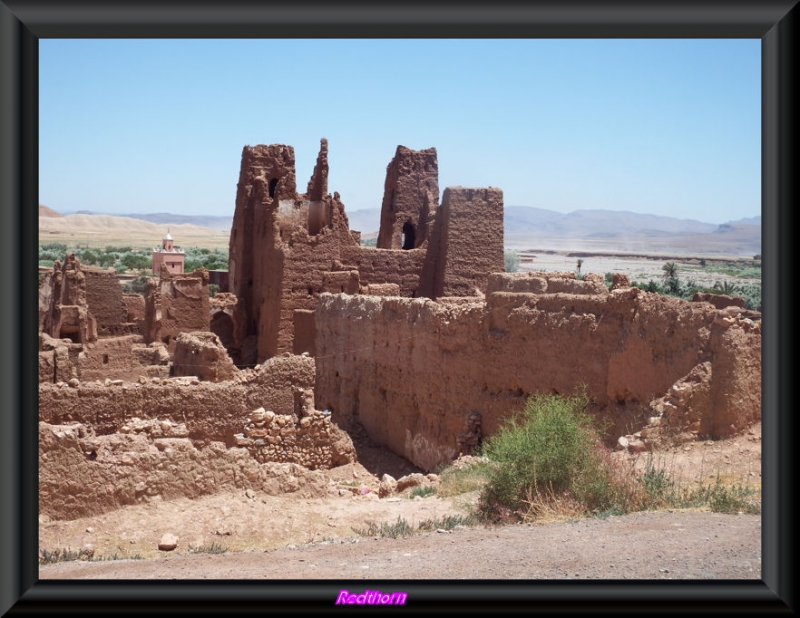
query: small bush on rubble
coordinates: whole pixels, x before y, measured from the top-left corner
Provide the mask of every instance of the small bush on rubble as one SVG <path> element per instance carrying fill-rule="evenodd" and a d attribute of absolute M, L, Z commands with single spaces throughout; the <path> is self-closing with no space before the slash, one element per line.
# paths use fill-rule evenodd
<path fill-rule="evenodd" d="M 488 469 L 488 481 L 481 493 L 477 511 L 483 520 L 494 522 L 579 516 L 579 515 L 623 513 L 642 507 L 645 496 L 643 488 L 631 475 L 624 472 L 601 442 L 592 418 L 587 412 L 588 396 L 583 392 L 573 396 L 538 395 L 530 398 L 523 411 L 515 415 L 493 436 L 485 442 L 483 452 L 493 464 Z"/>

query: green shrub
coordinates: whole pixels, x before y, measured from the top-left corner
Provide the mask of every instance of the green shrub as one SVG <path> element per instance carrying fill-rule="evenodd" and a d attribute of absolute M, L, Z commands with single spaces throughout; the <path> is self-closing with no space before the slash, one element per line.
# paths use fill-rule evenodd
<path fill-rule="evenodd" d="M 602 445 L 592 418 L 586 411 L 589 400 L 585 393 L 572 396 L 540 395 L 530 398 L 522 412 L 515 415 L 485 442 L 483 452 L 493 464 L 488 469 L 488 481 L 481 493 L 477 511 L 483 519 L 493 521 L 539 517 L 543 512 L 569 514 L 623 513 L 639 507 L 642 502 L 642 489 Z"/>
<path fill-rule="evenodd" d="M 429 485 L 420 485 L 413 487 L 409 494 L 409 498 L 413 499 L 418 496 L 423 498 L 437 493 L 436 487 Z"/>
<path fill-rule="evenodd" d="M 519 252 L 511 250 L 506 250 L 504 253 L 505 271 L 508 273 L 513 273 L 518 272 L 519 268 L 520 260 Z"/>
<path fill-rule="evenodd" d="M 460 468 L 450 467 L 444 469 L 439 476 L 439 485 L 436 493 L 441 497 L 450 497 L 463 494 L 482 489 L 488 483 L 489 471 L 489 462 L 482 462 Z"/>

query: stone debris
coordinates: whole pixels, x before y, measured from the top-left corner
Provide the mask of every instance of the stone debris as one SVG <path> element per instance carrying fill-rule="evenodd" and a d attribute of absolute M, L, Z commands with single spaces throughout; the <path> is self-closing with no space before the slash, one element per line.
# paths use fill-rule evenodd
<path fill-rule="evenodd" d="M 178 544 L 178 537 L 170 533 L 165 533 L 161 538 L 158 544 L 158 549 L 161 551 L 170 551 L 175 550 Z"/>
<path fill-rule="evenodd" d="M 397 487 L 397 480 L 388 474 L 384 474 L 380 480 L 379 493 L 379 498 L 384 498 L 392 494 L 396 491 Z"/>

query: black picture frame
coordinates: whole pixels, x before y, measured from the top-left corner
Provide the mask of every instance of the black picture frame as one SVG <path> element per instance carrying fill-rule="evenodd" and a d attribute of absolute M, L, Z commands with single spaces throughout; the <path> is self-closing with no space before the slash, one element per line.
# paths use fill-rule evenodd
<path fill-rule="evenodd" d="M 61 2 L 0 0 L 0 259 L 10 284 L 0 305 L 5 332 L 0 415 L 0 614 L 47 613 L 140 613 L 155 611 L 205 614 L 341 611 L 333 604 L 339 589 L 398 589 L 397 582 L 353 581 L 172 581 L 38 581 L 36 312 L 37 290 L 32 272 L 38 243 L 38 39 L 43 38 L 337 38 L 341 37 L 600 38 L 759 38 L 762 42 L 762 142 L 763 452 L 762 581 L 514 581 L 402 581 L 410 609 L 455 612 L 598 613 L 610 611 L 674 613 L 687 610 L 718 613 L 792 612 L 795 608 L 793 542 L 793 410 L 789 389 L 794 329 L 787 298 L 792 264 L 796 173 L 795 64 L 798 12 L 795 1 L 598 3 L 576 2 L 502 3 L 453 7 L 429 3 L 361 4 L 218 2 Z"/>

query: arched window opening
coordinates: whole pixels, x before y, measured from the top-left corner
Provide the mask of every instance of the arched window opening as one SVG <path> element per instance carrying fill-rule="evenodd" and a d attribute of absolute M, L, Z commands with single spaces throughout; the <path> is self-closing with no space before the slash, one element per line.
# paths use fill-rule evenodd
<path fill-rule="evenodd" d="M 210 324 L 210 330 L 218 336 L 223 346 L 229 351 L 234 348 L 235 339 L 234 338 L 234 326 L 232 318 L 220 310 L 212 318 Z"/>
<path fill-rule="evenodd" d="M 413 224 L 409 221 L 404 224 L 402 230 L 401 242 L 402 244 L 402 249 L 407 250 L 415 248 L 415 229 Z"/>
<path fill-rule="evenodd" d="M 277 178 L 274 178 L 270 180 L 269 187 L 269 196 L 270 198 L 274 198 L 278 180 Z"/>

